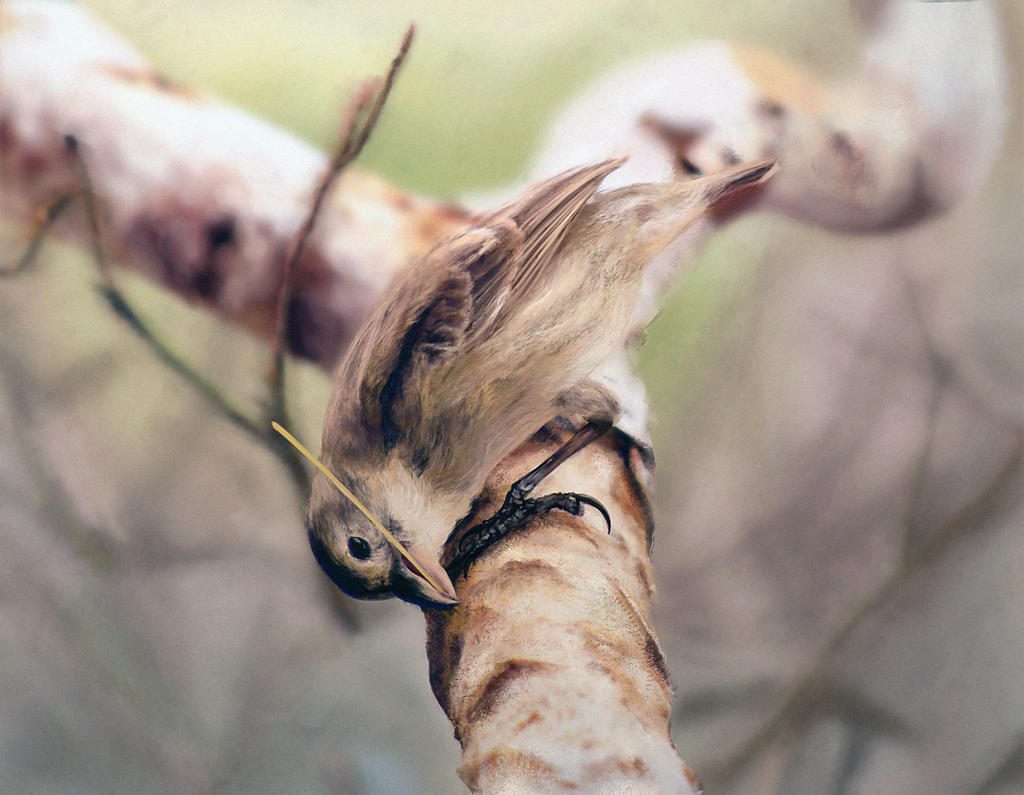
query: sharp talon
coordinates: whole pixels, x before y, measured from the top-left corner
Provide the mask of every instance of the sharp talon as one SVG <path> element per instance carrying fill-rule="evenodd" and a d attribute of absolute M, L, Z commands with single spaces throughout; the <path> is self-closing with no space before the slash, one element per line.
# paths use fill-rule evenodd
<path fill-rule="evenodd" d="M 611 519 L 609 513 L 600 501 L 587 495 L 574 493 L 554 493 L 535 499 L 524 499 L 517 486 L 513 486 L 500 509 L 488 519 L 469 529 L 457 542 L 456 553 L 445 569 L 454 580 L 466 574 L 473 563 L 483 552 L 531 517 L 543 515 L 556 508 L 576 516 L 583 516 L 585 504 L 597 509 L 605 520 L 610 535 L 611 529 Z"/>
<path fill-rule="evenodd" d="M 591 506 L 597 509 L 605 519 L 609 534 L 611 533 L 612 525 L 610 515 L 604 506 L 597 499 L 581 494 L 577 494 L 576 497 L 580 502 Z"/>
<path fill-rule="evenodd" d="M 606 521 L 609 535 L 611 531 L 611 520 L 608 512 L 600 501 L 587 495 L 576 493 L 558 493 L 545 496 L 532 501 L 543 508 L 541 512 L 546 512 L 557 508 L 577 516 L 583 516 L 583 505 L 589 505 L 597 509 Z"/>

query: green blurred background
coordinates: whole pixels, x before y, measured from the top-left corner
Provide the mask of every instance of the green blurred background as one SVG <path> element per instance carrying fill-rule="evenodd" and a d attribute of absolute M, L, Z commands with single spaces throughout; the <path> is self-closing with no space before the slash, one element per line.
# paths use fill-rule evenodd
<path fill-rule="evenodd" d="M 85 2 L 171 76 L 235 102 L 325 148 L 332 145 L 341 108 L 363 77 L 383 71 L 409 21 L 417 23 L 417 41 L 383 120 L 360 162 L 406 188 L 435 196 L 458 197 L 461 193 L 514 180 L 551 115 L 593 76 L 620 61 L 693 39 L 723 38 L 758 43 L 807 62 L 817 72 L 826 76 L 858 53 L 843 8 L 811 1 L 720 3 L 703 0 L 678 3 L 608 0 L 583 3 L 519 2 L 196 2 Z"/>

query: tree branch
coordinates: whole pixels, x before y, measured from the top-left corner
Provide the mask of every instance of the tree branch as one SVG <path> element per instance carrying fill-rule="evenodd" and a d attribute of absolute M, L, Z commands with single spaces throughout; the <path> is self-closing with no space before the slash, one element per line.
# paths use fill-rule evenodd
<path fill-rule="evenodd" d="M 678 757 L 668 733 L 672 691 L 668 669 L 649 616 L 654 590 L 649 552 L 652 528 L 647 483 L 649 474 L 638 449 L 627 437 L 615 431 L 579 453 L 545 479 L 545 490 L 566 491 L 586 483 L 588 493 L 604 503 L 613 518 L 611 535 L 596 511 L 579 519 L 556 513 L 534 521 L 485 553 L 471 567 L 459 589 L 461 604 L 453 611 L 426 611 L 431 684 L 464 749 L 460 775 L 473 792 L 628 791 L 690 793 L 701 791 L 695 776 Z M 492 473 L 470 525 L 497 507 L 513 482 L 565 441 L 546 432 L 518 449 Z"/>
<path fill-rule="evenodd" d="M 275 331 L 272 343 L 272 361 L 270 377 L 271 393 L 270 413 L 272 418 L 286 422 L 284 407 L 284 351 L 289 335 L 288 313 L 294 294 L 293 280 L 295 271 L 323 209 L 326 198 L 342 172 L 361 152 L 375 126 L 393 85 L 395 78 L 409 51 L 414 33 L 414 27 L 410 25 L 383 81 L 373 78 L 364 84 L 347 109 L 342 126 L 343 133 L 340 146 L 332 157 L 325 173 L 317 185 L 310 208 L 302 224 L 291 239 L 283 266 L 275 319 Z"/>
<path fill-rule="evenodd" d="M 988 0 L 949 4 L 895 0 L 875 1 L 859 67 L 838 81 L 823 81 L 805 66 L 760 49 L 719 42 L 692 44 L 615 69 L 586 89 L 557 118 L 530 172 L 532 177 L 556 172 L 567 165 L 617 154 L 631 157 L 605 186 L 669 179 L 698 170 L 712 172 L 730 164 L 769 155 L 778 158 L 781 172 L 758 198 L 764 205 L 815 225 L 870 233 L 910 225 L 947 210 L 979 188 L 999 153 L 1008 119 L 1008 71 L 997 4 Z"/>
<path fill-rule="evenodd" d="M 0 60 L 0 158 L 4 187 L 0 195 L 0 213 L 17 225 L 31 227 L 39 209 L 82 187 L 66 152 L 65 135 L 75 136 L 87 161 L 104 231 L 103 243 L 109 258 L 267 339 L 274 331 L 282 274 L 280 264 L 310 204 L 310 196 L 329 164 L 324 155 L 300 140 L 237 109 L 173 83 L 76 4 L 23 2 L 4 4 Z M 363 171 L 347 169 L 325 200 L 319 222 L 293 269 L 293 294 L 285 308 L 287 349 L 330 369 L 370 305 L 398 268 L 466 221 L 464 210 L 408 194 Z M 93 238 L 79 213 L 66 213 L 53 223 L 57 236 L 88 246 Z"/>

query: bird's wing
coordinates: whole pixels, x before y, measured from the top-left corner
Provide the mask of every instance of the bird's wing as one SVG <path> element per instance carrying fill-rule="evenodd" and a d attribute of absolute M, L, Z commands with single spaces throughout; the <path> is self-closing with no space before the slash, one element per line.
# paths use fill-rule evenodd
<path fill-rule="evenodd" d="M 548 270 L 573 221 L 595 192 L 605 177 L 621 165 L 624 159 L 616 159 L 575 168 L 529 188 L 523 196 L 484 219 L 484 227 L 495 232 L 502 229 L 514 229 L 513 245 L 496 248 L 468 258 L 463 266 L 473 280 L 473 322 L 476 333 L 485 333 L 515 313 L 520 305 L 532 295 L 533 289 Z"/>
<path fill-rule="evenodd" d="M 459 348 L 469 321 L 472 282 L 466 272 L 430 257 L 414 264 L 395 282 L 361 327 L 337 371 L 324 427 L 323 450 L 337 450 L 342 457 L 362 449 L 379 449 L 381 440 L 388 449 L 401 438 L 402 420 L 397 414 L 407 395 L 409 381 L 416 377 L 417 371 L 450 357 Z"/>
<path fill-rule="evenodd" d="M 602 179 L 623 161 L 616 160 L 574 169 L 533 187 L 520 199 L 484 218 L 468 230 L 438 244 L 425 258 L 402 274 L 360 330 L 337 374 L 329 412 L 342 419 L 336 432 L 325 423 L 324 448 L 359 447 L 359 440 L 340 438 L 354 418 L 366 433 L 381 434 L 388 449 L 407 435 L 410 416 L 418 423 L 441 408 L 444 396 L 420 394 L 417 384 L 436 383 L 436 367 L 456 356 L 468 333 L 481 334 L 496 328 L 520 306 L 553 259 L 572 221 L 596 190 Z"/>

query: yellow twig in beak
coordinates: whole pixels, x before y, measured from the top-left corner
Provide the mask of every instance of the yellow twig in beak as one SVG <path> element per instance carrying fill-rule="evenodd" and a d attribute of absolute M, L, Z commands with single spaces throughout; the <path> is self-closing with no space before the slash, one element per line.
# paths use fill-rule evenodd
<path fill-rule="evenodd" d="M 305 457 L 312 462 L 355 507 L 378 529 L 385 538 L 412 566 L 418 575 L 440 593 L 446 593 L 446 589 L 442 588 L 424 569 L 416 559 L 395 536 L 388 531 L 379 520 L 374 517 L 371 513 L 351 491 L 341 483 L 339 479 L 317 458 L 310 453 L 292 434 L 276 422 L 271 422 L 273 429 L 281 435 Z"/>

